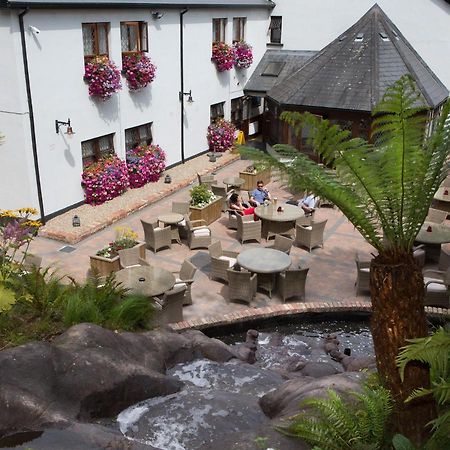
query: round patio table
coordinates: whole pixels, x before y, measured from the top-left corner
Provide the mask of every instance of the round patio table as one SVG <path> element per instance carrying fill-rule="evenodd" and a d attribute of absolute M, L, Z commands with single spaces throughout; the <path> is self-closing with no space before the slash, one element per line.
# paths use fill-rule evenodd
<path fill-rule="evenodd" d="M 438 263 L 441 249 L 441 244 L 450 242 L 450 227 L 444 224 L 438 224 L 425 221 L 416 237 L 415 241 L 426 244 L 426 258 L 428 262 Z"/>
<path fill-rule="evenodd" d="M 185 217 L 181 214 L 177 213 L 169 213 L 162 215 L 158 216 L 158 221 L 168 225 L 171 227 L 171 238 L 172 240 L 176 240 L 180 245 L 181 243 L 180 236 L 179 234 L 178 225 L 184 218 Z"/>
<path fill-rule="evenodd" d="M 263 237 L 267 239 L 269 233 L 278 234 L 282 234 L 290 232 L 295 228 L 295 221 L 305 215 L 303 209 L 297 206 L 289 204 L 278 205 L 272 204 L 267 205 L 269 206 L 261 205 L 256 208 L 254 213 L 263 220 L 262 233 Z M 277 211 L 278 207 L 280 207 L 284 210 L 280 212 Z"/>
<path fill-rule="evenodd" d="M 223 182 L 226 186 L 227 192 L 233 188 L 235 188 L 239 191 L 241 186 L 245 183 L 245 180 L 241 178 L 237 177 L 228 177 L 223 180 Z"/>
<path fill-rule="evenodd" d="M 169 271 L 159 267 L 149 266 L 140 266 L 136 267 L 132 267 L 120 270 L 116 274 L 116 280 L 122 283 L 124 287 L 129 289 L 132 294 L 141 294 L 150 297 L 161 295 L 165 292 L 173 287 L 175 283 L 175 276 Z"/>

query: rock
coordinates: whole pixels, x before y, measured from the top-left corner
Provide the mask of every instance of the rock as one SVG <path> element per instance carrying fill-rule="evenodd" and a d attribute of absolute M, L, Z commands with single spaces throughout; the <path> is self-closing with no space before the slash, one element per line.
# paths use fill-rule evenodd
<path fill-rule="evenodd" d="M 315 378 L 319 378 L 340 373 L 332 364 L 325 362 L 307 362 L 301 371 L 301 375 Z"/>
<path fill-rule="evenodd" d="M 324 349 L 327 354 L 331 353 L 333 351 L 338 351 L 339 347 L 339 341 L 336 336 L 332 334 L 333 335 L 327 335 L 325 338 Z"/>
<path fill-rule="evenodd" d="M 254 364 L 256 361 L 256 354 L 258 347 L 257 343 L 259 332 L 251 329 L 247 331 L 246 338 L 246 343 L 235 346 L 234 350 L 236 354 L 239 359 L 250 364 Z"/>
<path fill-rule="evenodd" d="M 217 339 L 209 338 L 200 331 L 193 330 L 189 330 L 183 333 L 183 336 L 189 339 L 192 343 L 195 357 L 199 358 L 203 357 L 218 362 L 226 362 L 237 357 L 237 356 L 230 346 Z"/>
<path fill-rule="evenodd" d="M 355 371 L 359 371 L 367 369 L 376 369 L 376 361 L 374 357 L 359 357 L 351 356 L 351 352 L 350 349 L 345 349 L 344 353 L 335 350 L 331 351 L 330 356 L 336 361 L 340 362 L 344 368 L 348 372 Z"/>

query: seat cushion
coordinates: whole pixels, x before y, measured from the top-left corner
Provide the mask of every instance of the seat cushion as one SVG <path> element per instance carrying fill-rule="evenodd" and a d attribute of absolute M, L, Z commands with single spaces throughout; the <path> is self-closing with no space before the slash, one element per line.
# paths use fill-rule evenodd
<path fill-rule="evenodd" d="M 433 282 L 434 281 L 439 281 L 432 278 L 430 278 L 424 277 L 424 283 L 431 282 L 427 287 L 427 290 L 432 291 L 439 291 L 443 292 L 447 290 L 446 286 L 442 284 Z"/>
<path fill-rule="evenodd" d="M 174 287 L 174 288 L 178 288 L 181 287 L 187 288 L 187 284 L 178 279 L 177 279 L 175 284 Z"/>
<path fill-rule="evenodd" d="M 186 226 L 186 219 L 183 219 L 182 221 L 177 224 L 180 226 L 184 226 L 182 227 Z"/>
<path fill-rule="evenodd" d="M 303 228 L 307 230 L 312 230 L 312 226 L 308 226 L 302 225 L 302 229 Z"/>
<path fill-rule="evenodd" d="M 368 273 L 370 272 L 370 268 L 360 268 L 359 270 L 362 272 Z"/>
<path fill-rule="evenodd" d="M 234 258 L 226 256 L 220 256 L 219 259 L 224 261 L 228 261 L 229 265 L 230 268 L 234 266 L 235 265 L 237 261 L 236 258 Z"/>
<path fill-rule="evenodd" d="M 210 236 L 211 233 L 209 229 L 205 227 L 206 228 L 201 228 L 193 230 L 193 235 L 196 237 L 203 237 Z"/>
<path fill-rule="evenodd" d="M 159 227 L 155 227 L 154 230 L 155 231 L 161 230 L 164 228 Z"/>

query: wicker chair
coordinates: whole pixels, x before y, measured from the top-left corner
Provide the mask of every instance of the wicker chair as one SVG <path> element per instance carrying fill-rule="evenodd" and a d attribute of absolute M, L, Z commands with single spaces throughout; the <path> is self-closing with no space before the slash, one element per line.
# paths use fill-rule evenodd
<path fill-rule="evenodd" d="M 121 268 L 125 268 L 139 266 L 148 266 L 150 265 L 148 261 L 140 256 L 140 247 L 134 247 L 132 248 L 124 249 L 118 251 L 119 259 L 120 264 Z"/>
<path fill-rule="evenodd" d="M 356 296 L 362 291 L 370 291 L 370 261 L 360 261 L 358 253 L 355 257 L 355 261 L 357 269 L 357 278 L 355 283 L 356 289 Z"/>
<path fill-rule="evenodd" d="M 180 270 L 177 272 L 173 272 L 176 277 L 176 281 L 174 287 L 183 286 L 186 288 L 184 296 L 183 306 L 190 305 L 192 304 L 191 290 L 191 286 L 194 281 L 194 277 L 197 269 L 188 259 L 185 259 L 182 264 Z"/>
<path fill-rule="evenodd" d="M 160 323 L 165 324 L 183 321 L 183 305 L 185 294 L 186 287 L 182 286 L 178 286 L 171 289 L 165 292 L 163 298 L 154 298 L 161 307 L 160 318 Z"/>
<path fill-rule="evenodd" d="M 312 222 L 310 226 L 306 226 L 296 225 L 296 245 L 307 247 L 310 253 L 314 247 L 319 246 L 323 247 L 324 241 L 323 237 L 324 235 L 324 231 L 327 221 L 328 220 L 322 220 L 324 221 Z"/>
<path fill-rule="evenodd" d="M 281 251 L 287 254 L 290 254 L 291 249 L 294 242 L 294 240 L 288 237 L 283 236 L 278 234 L 276 234 L 272 245 L 265 246 L 267 247 L 265 248 L 270 248 L 272 249 Z"/>
<path fill-rule="evenodd" d="M 450 276 L 450 269 L 447 269 L 447 271 L 425 270 L 423 272 L 425 287 L 425 296 L 424 305 L 446 308 L 450 308 L 450 298 L 449 294 Z"/>
<path fill-rule="evenodd" d="M 147 222 L 141 219 L 141 222 L 143 227 L 146 245 L 151 250 L 156 253 L 157 250 L 164 247 L 168 247 L 171 248 L 171 244 L 172 240 L 171 235 L 171 228 L 168 226 L 163 228 L 159 228 L 157 222 Z"/>
<path fill-rule="evenodd" d="M 209 175 L 211 174 L 205 175 L 200 175 L 198 172 L 197 174 L 198 182 L 200 185 L 203 184 L 207 185 L 209 189 L 213 185 L 217 185 L 217 180 L 215 180 L 214 175 Z"/>
<path fill-rule="evenodd" d="M 233 189 L 227 192 L 226 187 L 216 186 L 218 185 L 212 185 L 211 187 L 211 191 L 217 196 L 222 198 L 222 211 L 225 212 L 228 210 L 228 200 L 229 196 L 235 191 Z"/>
<path fill-rule="evenodd" d="M 262 221 L 255 221 L 252 215 L 242 216 L 240 214 L 236 215 L 237 223 L 237 239 L 243 244 L 245 241 L 254 240 L 260 241 L 261 239 Z"/>
<path fill-rule="evenodd" d="M 188 236 L 187 235 L 188 245 L 190 249 L 201 248 L 207 248 L 211 243 L 211 230 L 206 226 L 206 222 L 203 220 L 195 220 L 193 221 L 187 220 Z"/>
<path fill-rule="evenodd" d="M 257 277 L 256 273 L 252 274 L 246 271 L 240 271 L 236 270 L 229 268 L 231 269 L 227 269 L 228 283 L 229 300 L 240 300 L 250 304 L 254 297 L 256 293 L 257 287 Z"/>
<path fill-rule="evenodd" d="M 427 216 L 425 220 L 431 222 L 440 224 L 444 222 L 446 220 L 448 212 L 440 210 L 439 209 L 429 208 Z"/>
<path fill-rule="evenodd" d="M 208 247 L 209 252 L 211 259 L 211 268 L 210 279 L 219 279 L 228 282 L 228 277 L 227 270 L 235 265 L 238 254 L 237 252 L 222 250 L 221 241 L 216 241 Z"/>
<path fill-rule="evenodd" d="M 181 238 L 186 239 L 188 232 L 187 224 L 187 220 L 189 220 L 190 212 L 190 207 L 189 202 L 172 202 L 172 212 L 180 214 L 184 217 L 183 221 L 178 224 L 178 230 Z"/>
<path fill-rule="evenodd" d="M 421 245 L 413 246 L 413 256 L 415 260 L 421 269 L 425 264 L 426 256 L 425 245 L 423 244 L 419 244 Z"/>
<path fill-rule="evenodd" d="M 305 268 L 301 269 L 294 269 L 288 270 L 279 274 L 278 278 L 278 282 L 279 292 L 281 297 L 284 303 L 288 298 L 297 297 L 295 296 L 301 297 L 304 301 L 305 297 L 305 290 L 306 280 L 309 268 Z"/>
<path fill-rule="evenodd" d="M 227 228 L 237 230 L 237 217 L 236 219 L 237 214 L 235 210 L 229 209 L 227 210 L 228 214 L 228 219 Z"/>
<path fill-rule="evenodd" d="M 439 261 L 438 269 L 441 271 L 446 271 L 450 266 L 450 244 L 446 243 L 441 245 Z"/>

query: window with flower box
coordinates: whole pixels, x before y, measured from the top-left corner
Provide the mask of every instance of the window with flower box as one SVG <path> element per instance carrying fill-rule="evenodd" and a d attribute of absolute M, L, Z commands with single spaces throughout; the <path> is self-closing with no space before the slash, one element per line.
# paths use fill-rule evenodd
<path fill-rule="evenodd" d="M 101 159 L 101 158 L 115 153 L 114 148 L 114 133 L 89 140 L 81 142 L 83 166 L 86 166 Z"/>
<path fill-rule="evenodd" d="M 270 38 L 270 43 L 275 44 L 281 44 L 282 19 L 282 17 L 280 16 L 271 16 L 271 20 L 269 28 Z"/>
<path fill-rule="evenodd" d="M 103 56 L 108 57 L 109 53 L 108 41 L 109 23 L 82 23 L 82 32 L 84 53 L 84 57 L 86 62 L 97 56 Z"/>
<path fill-rule="evenodd" d="M 148 52 L 148 39 L 147 22 L 121 22 L 121 44 L 122 54 L 124 55 L 144 52 Z"/>
<path fill-rule="evenodd" d="M 125 144 L 126 150 L 130 150 L 140 145 L 151 145 L 153 140 L 152 135 L 152 122 L 135 127 L 131 128 L 125 130 Z"/>
<path fill-rule="evenodd" d="M 213 29 L 213 34 L 212 39 L 213 43 L 224 42 L 225 42 L 226 38 L 226 29 L 227 19 L 225 18 L 215 18 L 217 19 L 213 19 L 212 23 Z"/>
<path fill-rule="evenodd" d="M 239 42 L 241 41 L 245 41 L 245 32 L 246 18 L 244 17 L 239 17 L 237 18 L 233 18 L 233 43 Z"/>
<path fill-rule="evenodd" d="M 210 106 L 210 122 L 213 123 L 219 118 L 224 118 L 224 106 L 225 102 L 221 102 L 221 103 L 214 104 Z"/>

